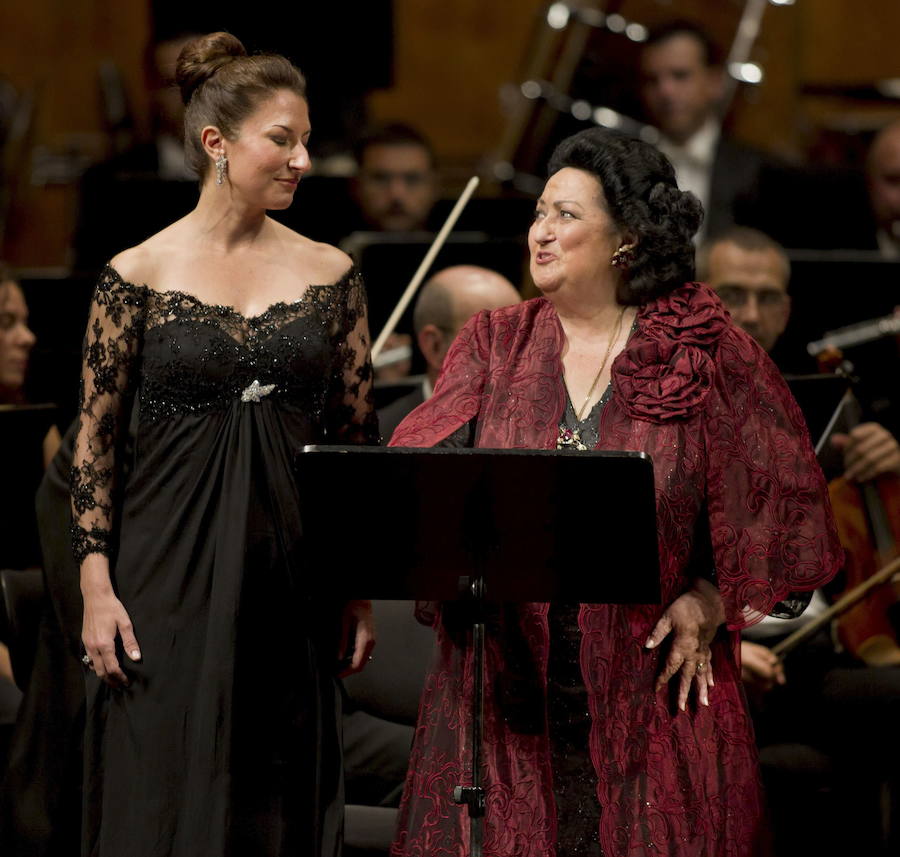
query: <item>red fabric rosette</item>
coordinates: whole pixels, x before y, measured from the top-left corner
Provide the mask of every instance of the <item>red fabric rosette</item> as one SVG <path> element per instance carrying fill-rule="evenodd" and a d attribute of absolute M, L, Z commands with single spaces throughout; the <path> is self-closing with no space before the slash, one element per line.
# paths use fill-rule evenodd
<path fill-rule="evenodd" d="M 687 345 L 711 345 L 721 336 L 728 324 L 726 312 L 720 300 L 711 289 L 701 283 L 688 283 L 648 304 L 641 314 L 639 322 L 642 332 L 650 339 L 671 339 Z"/>
<path fill-rule="evenodd" d="M 613 382 L 615 393 L 629 417 L 658 423 L 687 416 L 700 406 L 710 391 L 713 382 L 714 364 L 708 353 L 702 348 L 669 339 L 647 339 L 628 348 L 617 358 L 613 370 Z"/>

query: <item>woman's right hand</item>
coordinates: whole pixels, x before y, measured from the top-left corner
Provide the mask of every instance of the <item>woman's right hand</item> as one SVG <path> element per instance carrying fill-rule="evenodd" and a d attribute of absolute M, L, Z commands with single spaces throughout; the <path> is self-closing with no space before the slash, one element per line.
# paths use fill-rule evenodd
<path fill-rule="evenodd" d="M 125 654 L 133 661 L 141 660 L 140 649 L 128 614 L 121 602 L 116 596 L 110 581 L 106 559 L 98 555 L 89 555 L 82 566 L 81 585 L 84 607 L 82 639 L 86 654 L 91 661 L 88 665 L 102 680 L 115 687 L 127 687 L 129 683 L 116 655 L 116 636 L 120 636 Z"/>

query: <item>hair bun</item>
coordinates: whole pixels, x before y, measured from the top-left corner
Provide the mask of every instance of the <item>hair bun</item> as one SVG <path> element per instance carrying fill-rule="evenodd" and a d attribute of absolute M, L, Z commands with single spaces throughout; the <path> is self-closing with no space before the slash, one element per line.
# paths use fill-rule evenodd
<path fill-rule="evenodd" d="M 246 56 L 247 52 L 240 40 L 226 32 L 215 32 L 197 38 L 186 44 L 180 52 L 176 65 L 176 81 L 180 89 L 183 102 L 187 104 L 196 90 L 214 75 L 216 71 L 236 58 Z"/>

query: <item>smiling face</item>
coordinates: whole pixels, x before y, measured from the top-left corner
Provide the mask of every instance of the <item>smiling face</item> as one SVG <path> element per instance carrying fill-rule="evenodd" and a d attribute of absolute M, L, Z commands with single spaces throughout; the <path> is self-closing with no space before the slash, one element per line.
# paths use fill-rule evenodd
<path fill-rule="evenodd" d="M 610 275 L 610 263 L 613 253 L 624 243 L 621 233 L 606 210 L 602 189 L 596 178 L 582 170 L 566 166 L 550 177 L 536 206 L 535 219 L 529 231 L 530 270 L 535 285 L 549 298 L 562 289 L 597 283 Z"/>
<path fill-rule="evenodd" d="M 21 393 L 25 378 L 30 352 L 36 340 L 34 335 L 28 326 L 28 311 L 22 291 L 16 283 L 9 281 L 0 283 L 0 402 L 16 400 Z"/>
<path fill-rule="evenodd" d="M 311 167 L 307 147 L 311 129 L 306 101 L 295 93 L 288 90 L 278 90 L 255 109 L 240 126 L 234 140 L 216 139 L 217 129 L 205 128 L 203 133 L 212 132 L 204 140 L 214 160 L 217 152 L 223 150 L 228 160 L 227 174 L 232 193 L 238 195 L 251 206 L 267 209 L 284 209 L 290 205 L 299 180 Z M 215 169 L 208 173 L 207 181 L 215 181 Z"/>

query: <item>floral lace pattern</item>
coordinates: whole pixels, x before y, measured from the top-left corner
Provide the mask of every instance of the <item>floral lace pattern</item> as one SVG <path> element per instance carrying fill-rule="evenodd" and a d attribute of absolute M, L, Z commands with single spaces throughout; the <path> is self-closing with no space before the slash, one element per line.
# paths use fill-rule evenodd
<path fill-rule="evenodd" d="M 359 272 L 351 268 L 336 284 L 309 286 L 298 301 L 276 303 L 257 316 L 247 318 L 229 306 L 207 304 L 187 292 L 163 292 L 124 281 L 112 267 L 106 267 L 95 289 L 85 341 L 79 412 L 80 426 L 71 476 L 73 550 L 79 562 L 92 551 L 109 555 L 115 542 L 113 531 L 118 462 L 133 401 L 144 424 L 235 406 L 253 385 L 282 407 L 302 411 L 318 424 L 322 443 L 367 443 L 378 438 L 371 388 L 372 380 L 364 289 Z"/>
<path fill-rule="evenodd" d="M 653 690 L 668 650 L 646 650 L 643 644 L 665 607 L 688 587 L 696 570 L 700 516 L 707 514 L 717 575 L 730 629 L 756 622 L 792 591 L 816 589 L 836 573 L 843 557 L 831 519 L 826 490 L 800 412 L 775 367 L 748 336 L 730 324 L 718 299 L 702 285 L 688 284 L 671 295 L 640 308 L 637 333 L 612 365 L 613 395 L 601 413 L 598 449 L 646 451 L 654 461 L 663 605 L 582 605 L 577 621 L 582 637 L 580 664 L 591 714 L 589 753 L 597 775 L 601 849 L 605 857 L 749 857 L 759 840 L 762 814 L 755 746 L 735 656 L 735 638 L 722 631 L 711 645 L 716 681 L 709 707 L 692 704 L 678 712 L 666 690 Z M 392 445 L 433 446 L 474 420 L 477 447 L 552 449 L 566 402 L 561 377 L 562 330 L 552 306 L 541 298 L 472 318 L 447 356 L 433 397 L 407 417 L 394 434 Z M 404 857 L 432 854 L 461 856 L 467 853 L 468 821 L 451 799 L 453 784 L 466 781 L 472 672 L 471 650 L 436 620 L 437 660 L 426 684 L 393 854 Z M 487 640 L 485 768 L 487 806 L 484 852 L 495 857 L 556 856 L 556 817 L 547 733 L 520 732 L 496 696 L 497 678 L 509 671 L 508 630 Z M 528 641 L 539 695 L 545 693 L 550 640 L 546 604 L 519 605 L 519 635 Z M 598 574 L 628 573 L 600 567 Z"/>

